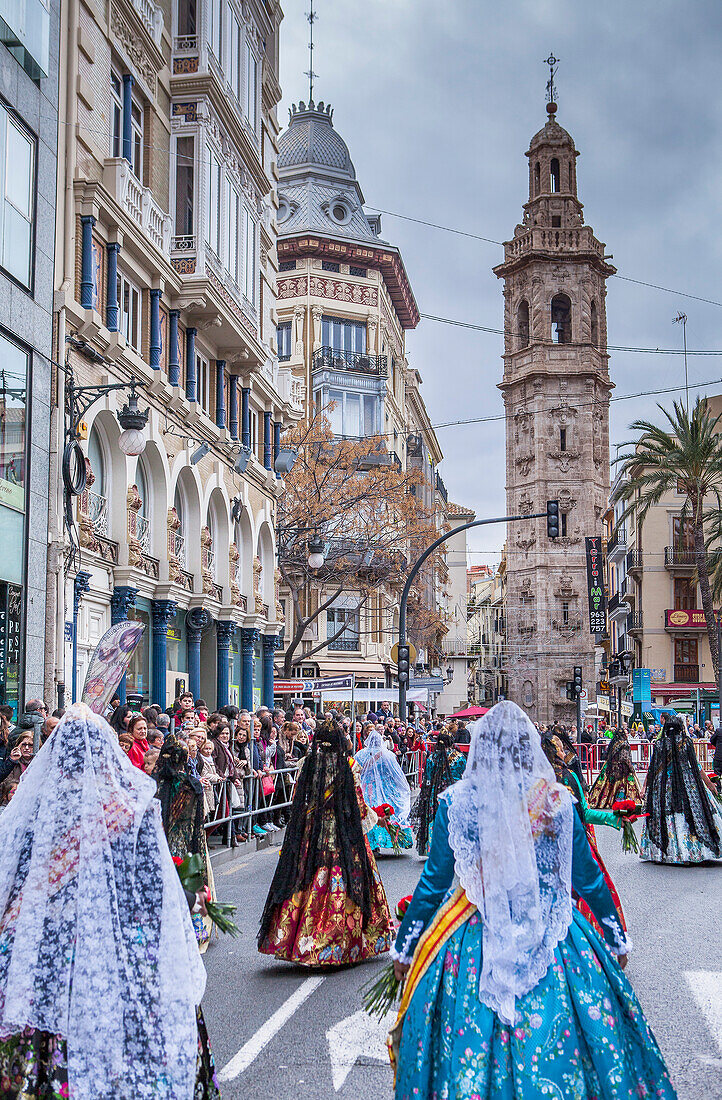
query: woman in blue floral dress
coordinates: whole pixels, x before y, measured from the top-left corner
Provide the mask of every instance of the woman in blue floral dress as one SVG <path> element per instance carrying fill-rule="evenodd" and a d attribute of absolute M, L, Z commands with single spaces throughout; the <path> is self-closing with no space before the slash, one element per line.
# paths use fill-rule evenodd
<path fill-rule="evenodd" d="M 366 834 L 372 852 L 382 849 L 391 849 L 396 852 L 401 849 L 410 849 L 414 843 L 409 821 L 411 792 L 409 783 L 394 753 L 387 748 L 381 733 L 372 729 L 364 747 L 355 755 L 361 787 L 366 804 L 378 814 L 379 822 Z"/>
<path fill-rule="evenodd" d="M 541 747 L 538 731 L 515 703 L 502 702 L 475 724 L 465 777 L 442 795 L 435 823 L 430 856 L 403 921 L 392 952 L 398 976 L 406 975 L 401 1011 L 388 1043 L 396 1071 L 395 1100 L 613 1100 L 675 1100 L 676 1096 L 660 1052 L 633 991 L 622 972 L 630 947 L 619 924 L 615 908 L 568 792 L 558 783 Z M 572 888 L 586 900 L 604 931 L 603 941 L 572 904 Z M 461 886 L 451 888 L 456 873 Z"/>

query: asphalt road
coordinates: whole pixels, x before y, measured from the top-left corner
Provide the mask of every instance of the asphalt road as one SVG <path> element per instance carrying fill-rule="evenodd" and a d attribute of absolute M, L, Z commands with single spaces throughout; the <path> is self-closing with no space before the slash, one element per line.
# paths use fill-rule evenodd
<path fill-rule="evenodd" d="M 392 1076 L 383 1048 L 384 1027 L 375 1026 L 360 1011 L 360 988 L 383 964 L 375 962 L 326 975 L 281 963 L 257 953 L 255 933 L 278 854 L 277 848 L 243 853 L 233 861 L 216 867 L 216 882 L 219 898 L 237 903 L 241 937 L 214 941 L 205 956 L 209 979 L 203 1007 L 219 1072 L 229 1068 L 221 1086 L 224 1100 L 307 1100 L 338 1097 L 342 1100 L 381 1100 L 392 1097 Z M 696 868 L 654 867 L 622 853 L 618 833 L 598 828 L 601 849 L 621 896 L 634 946 L 627 971 L 666 1058 L 680 1100 L 722 1100 L 722 862 Z M 391 906 L 413 890 L 423 864 L 414 855 L 381 858 L 379 865 Z"/>

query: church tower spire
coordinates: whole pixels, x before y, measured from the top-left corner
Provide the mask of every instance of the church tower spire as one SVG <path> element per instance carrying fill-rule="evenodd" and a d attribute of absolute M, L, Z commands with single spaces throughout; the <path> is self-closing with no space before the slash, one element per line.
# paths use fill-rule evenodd
<path fill-rule="evenodd" d="M 585 687 L 595 683 L 594 638 L 590 633 L 586 596 L 585 537 L 599 534 L 609 488 L 609 380 L 606 325 L 606 279 L 616 271 L 605 259 L 605 247 L 585 223 L 577 191 L 577 152 L 571 135 L 558 123 L 554 79 L 556 60 L 551 54 L 546 125 L 532 138 L 526 155 L 529 162 L 529 196 L 512 240 L 505 243 L 505 260 L 493 270 L 504 283 L 505 323 L 504 375 L 500 385 L 505 401 L 507 514 L 543 512 L 547 499 L 560 500 L 561 536 L 553 545 L 547 540 L 544 520 L 521 521 L 509 529 L 507 547 L 507 670 L 509 697 L 525 708 L 536 721 L 573 720 L 573 704 L 567 703 L 564 688 L 576 665 L 582 665 Z"/>

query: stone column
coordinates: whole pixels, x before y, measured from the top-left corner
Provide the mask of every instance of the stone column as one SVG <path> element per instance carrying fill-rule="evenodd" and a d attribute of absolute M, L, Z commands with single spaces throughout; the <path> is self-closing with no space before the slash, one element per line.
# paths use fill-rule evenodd
<path fill-rule="evenodd" d="M 274 422 L 273 427 L 273 461 L 275 467 L 275 462 L 279 455 L 281 439 L 281 422 Z M 281 474 L 277 472 L 276 475 L 276 479 L 281 480 Z"/>
<path fill-rule="evenodd" d="M 194 700 L 200 697 L 201 640 L 204 632 L 211 620 L 210 613 L 204 608 L 197 607 L 190 610 L 186 617 L 186 628 L 189 690 L 193 695 Z"/>
<path fill-rule="evenodd" d="M 119 329 L 119 307 L 117 293 L 117 278 L 118 256 L 121 245 L 117 242 L 111 242 L 106 245 L 107 260 L 106 325 L 109 331 L 116 333 Z"/>
<path fill-rule="evenodd" d="M 274 657 L 277 639 L 275 635 L 263 635 L 262 640 L 263 679 L 262 700 L 264 705 L 273 711 L 274 687 Z"/>
<path fill-rule="evenodd" d="M 167 630 L 169 622 L 175 616 L 176 606 L 175 601 L 165 600 L 155 600 L 151 602 L 152 619 L 151 687 L 152 693 L 150 703 L 158 703 L 164 710 L 166 705 L 167 640 Z"/>
<path fill-rule="evenodd" d="M 221 429 L 225 428 L 226 424 L 225 391 L 224 380 L 226 361 L 223 359 L 216 359 L 216 426 Z"/>
<path fill-rule="evenodd" d="M 250 450 L 250 387 L 243 386 L 241 390 L 241 440 L 243 449 Z"/>
<path fill-rule="evenodd" d="M 178 337 L 179 333 L 178 326 L 180 310 L 171 310 L 169 313 L 169 342 L 168 365 L 168 375 L 170 386 L 180 386 L 180 370 L 179 347 Z"/>
<path fill-rule="evenodd" d="M 219 620 L 216 622 L 217 642 L 217 692 L 216 709 L 227 706 L 229 701 L 229 652 L 231 643 L 236 630 L 236 625 L 233 621 Z"/>
<path fill-rule="evenodd" d="M 263 463 L 265 469 L 270 471 L 272 468 L 272 442 L 271 411 L 264 411 L 264 433 L 263 454 L 264 458 Z"/>
<path fill-rule="evenodd" d="M 238 441 L 239 435 L 238 408 L 238 388 L 236 376 L 229 377 L 229 429 L 232 440 Z"/>
<path fill-rule="evenodd" d="M 126 620 L 130 609 L 134 607 L 137 594 L 137 590 L 129 586 L 115 586 L 111 598 L 111 626 Z M 126 703 L 126 675 L 124 674 L 118 688 L 117 693 L 121 704 Z"/>
<path fill-rule="evenodd" d="M 189 402 L 195 402 L 197 398 L 196 361 L 195 343 L 197 332 L 196 327 L 190 327 L 186 329 L 186 397 Z"/>
<path fill-rule="evenodd" d="M 162 293 L 161 289 L 154 288 L 150 290 L 150 328 L 149 351 L 149 364 L 152 370 L 157 370 L 160 368 L 161 356 L 160 303 Z"/>
<path fill-rule="evenodd" d="M 241 708 L 253 711 L 253 678 L 255 646 L 260 637 L 260 632 L 252 628 L 241 628 Z"/>
<path fill-rule="evenodd" d="M 81 308 L 92 309 L 93 303 L 94 277 L 94 265 L 92 241 L 92 231 L 95 224 L 95 218 L 91 215 L 81 215 L 81 269 L 80 300 Z"/>

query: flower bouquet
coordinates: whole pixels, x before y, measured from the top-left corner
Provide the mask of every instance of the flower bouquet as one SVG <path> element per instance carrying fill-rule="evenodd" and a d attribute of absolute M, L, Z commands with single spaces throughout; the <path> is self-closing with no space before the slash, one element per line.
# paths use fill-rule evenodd
<path fill-rule="evenodd" d="M 639 853 L 639 846 L 633 826 L 634 821 L 647 815 L 641 812 L 642 807 L 632 799 L 614 801 L 612 808 L 613 812 L 622 820 L 622 849 L 625 853 L 630 852 Z"/>
<path fill-rule="evenodd" d="M 176 867 L 184 890 L 195 894 L 205 890 L 205 906 L 208 916 L 221 932 L 236 936 L 240 934 L 240 930 L 232 919 L 237 907 L 230 903 L 225 903 L 212 900 L 204 878 L 205 867 L 202 857 L 198 854 L 187 855 L 184 860 L 179 857 L 173 857 L 173 861 Z"/>
<path fill-rule="evenodd" d="M 400 923 L 402 921 L 412 899 L 412 895 L 408 895 L 400 900 L 397 904 L 395 910 L 395 914 Z"/>
<path fill-rule="evenodd" d="M 378 818 L 378 823 L 379 827 L 385 828 L 389 835 L 391 840 L 393 850 L 396 855 L 401 854 L 401 848 L 398 841 L 399 827 L 391 822 L 391 818 L 395 812 L 394 808 L 389 804 L 384 803 L 373 808 Z"/>
<path fill-rule="evenodd" d="M 399 1000 L 403 981 L 396 978 L 393 963 L 389 963 L 382 970 L 378 978 L 361 987 L 363 1010 L 370 1016 L 383 1019 Z"/>

